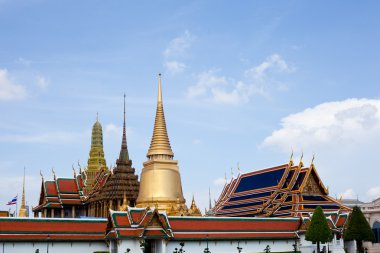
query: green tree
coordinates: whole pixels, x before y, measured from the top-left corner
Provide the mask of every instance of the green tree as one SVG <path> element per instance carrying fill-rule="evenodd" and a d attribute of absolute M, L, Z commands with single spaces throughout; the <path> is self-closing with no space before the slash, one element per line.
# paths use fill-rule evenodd
<path fill-rule="evenodd" d="M 357 245 L 358 250 L 359 252 L 363 252 L 363 241 L 375 241 L 375 237 L 367 220 L 366 219 L 358 206 L 355 206 L 347 221 L 346 229 L 344 231 L 344 238 L 346 241 L 355 240 Z"/>
<path fill-rule="evenodd" d="M 321 252 L 320 251 L 320 242 L 325 243 L 331 241 L 333 237 L 332 233 L 322 209 L 320 206 L 317 206 L 313 213 L 312 218 L 306 233 L 306 238 L 304 238 L 308 241 L 312 241 L 313 243 L 317 243 L 317 253 Z"/>

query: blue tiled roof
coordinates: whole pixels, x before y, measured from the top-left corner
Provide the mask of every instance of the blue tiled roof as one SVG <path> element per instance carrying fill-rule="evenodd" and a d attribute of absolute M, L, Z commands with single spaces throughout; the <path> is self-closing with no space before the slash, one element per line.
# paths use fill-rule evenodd
<path fill-rule="evenodd" d="M 231 198 L 230 201 L 235 201 L 251 199 L 264 197 L 269 196 L 273 193 L 270 191 L 269 191 L 267 192 L 252 194 L 241 196 Z"/>
<path fill-rule="evenodd" d="M 264 202 L 260 201 L 256 201 L 258 202 L 242 203 L 244 204 L 231 205 L 225 206 L 221 209 L 225 210 L 239 208 L 247 207 L 249 206 L 260 205 Z"/>
<path fill-rule="evenodd" d="M 306 174 L 306 171 L 301 171 L 299 174 L 295 184 L 294 185 L 292 189 L 293 190 L 298 190 L 302 183 L 304 178 L 305 178 Z"/>
<path fill-rule="evenodd" d="M 252 190 L 269 187 L 276 186 L 281 179 L 286 168 L 282 168 L 277 170 L 266 172 L 267 173 L 256 174 L 242 178 L 236 190 L 235 191 L 236 193 L 246 191 Z"/>

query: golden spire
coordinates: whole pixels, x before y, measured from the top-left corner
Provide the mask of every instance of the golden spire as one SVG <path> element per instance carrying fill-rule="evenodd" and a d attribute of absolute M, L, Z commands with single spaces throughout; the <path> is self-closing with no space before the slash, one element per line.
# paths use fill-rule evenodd
<path fill-rule="evenodd" d="M 194 193 L 193 196 L 191 206 L 189 210 L 189 215 L 192 216 L 200 216 L 202 215 L 200 211 L 195 202 Z"/>
<path fill-rule="evenodd" d="M 136 207 L 143 208 L 147 207 L 156 208 L 161 211 L 166 211 L 168 215 L 182 215 L 187 213 L 186 201 L 183 196 L 180 174 L 178 165 L 178 161 L 172 159 L 174 155 L 171 148 L 167 132 L 163 108 L 161 80 L 161 75 L 159 75 L 158 89 L 157 106 L 153 134 L 147 156 L 148 160 L 143 163 L 143 168 L 141 172 L 140 183 L 138 197 L 136 200 Z"/>
<path fill-rule="evenodd" d="M 302 151 L 299 164 L 302 168 L 303 166 L 303 160 L 302 162 L 303 158 L 303 153 Z"/>
<path fill-rule="evenodd" d="M 150 147 L 147 154 L 148 159 L 151 160 L 158 158 L 164 160 L 172 160 L 174 155 L 171 148 L 167 132 L 163 106 L 162 95 L 161 74 L 159 74 L 158 90 L 157 105 L 155 121 L 152 139 L 151 142 Z"/>
<path fill-rule="evenodd" d="M 311 161 L 311 167 L 314 167 L 315 154 L 314 153 Z"/>
<path fill-rule="evenodd" d="M 293 152 L 294 154 L 293 150 L 292 148 L 292 150 L 289 163 L 291 167 L 292 165 L 293 167 L 294 162 L 293 164 Z"/>
<path fill-rule="evenodd" d="M 27 214 L 25 204 L 25 168 L 24 166 L 24 170 L 23 185 L 23 190 L 22 197 L 21 206 L 19 212 L 19 217 L 27 217 Z"/>

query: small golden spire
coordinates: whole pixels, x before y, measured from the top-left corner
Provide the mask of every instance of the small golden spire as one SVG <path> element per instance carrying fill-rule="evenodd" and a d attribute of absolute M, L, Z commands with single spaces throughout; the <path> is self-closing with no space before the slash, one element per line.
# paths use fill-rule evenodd
<path fill-rule="evenodd" d="M 97 111 L 96 116 L 96 120 L 98 123 L 99 119 L 99 115 Z"/>
<path fill-rule="evenodd" d="M 163 105 L 162 96 L 161 74 L 159 74 L 158 89 L 157 105 L 155 121 L 154 127 L 153 134 L 149 150 L 148 151 L 147 156 L 150 160 L 157 157 L 164 160 L 172 160 L 174 155 L 171 148 L 170 143 L 168 136 L 164 113 Z"/>
<path fill-rule="evenodd" d="M 314 153 L 311 161 L 311 166 L 314 167 L 315 154 Z"/>
<path fill-rule="evenodd" d="M 202 215 L 200 211 L 195 202 L 194 193 L 193 196 L 191 206 L 189 210 L 189 215 L 192 216 L 200 216 Z"/>
<path fill-rule="evenodd" d="M 241 174 L 239 162 L 237 164 L 238 175 L 240 175 Z"/>
<path fill-rule="evenodd" d="M 231 168 L 231 177 L 233 180 L 234 175 L 232 166 Z"/>
<path fill-rule="evenodd" d="M 23 190 L 22 197 L 21 206 L 19 212 L 19 217 L 27 217 L 26 209 L 25 204 L 25 166 L 24 168 L 23 185 Z"/>
<path fill-rule="evenodd" d="M 158 93 L 157 102 L 159 103 L 161 102 L 162 104 L 162 84 L 161 77 L 161 73 L 159 73 L 158 76 L 159 81 L 158 88 Z"/>
<path fill-rule="evenodd" d="M 292 150 L 289 163 L 291 165 L 295 164 L 293 162 L 293 156 L 294 152 L 293 151 L 293 147 Z"/>
<path fill-rule="evenodd" d="M 302 162 L 303 158 L 303 151 L 302 151 L 299 164 L 300 164 L 302 168 L 303 165 L 303 160 Z"/>

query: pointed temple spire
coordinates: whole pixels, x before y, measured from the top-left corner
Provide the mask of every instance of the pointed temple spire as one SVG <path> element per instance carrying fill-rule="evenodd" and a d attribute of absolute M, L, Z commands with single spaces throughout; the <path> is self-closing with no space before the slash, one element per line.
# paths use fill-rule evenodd
<path fill-rule="evenodd" d="M 99 117 L 97 112 L 97 117 L 95 122 L 92 128 L 91 145 L 86 171 L 86 175 L 87 175 L 85 191 L 88 192 L 93 188 L 94 182 L 97 173 L 103 169 L 107 169 L 106 165 L 106 161 L 104 155 L 103 144 L 103 140 L 102 127 L 99 121 Z"/>
<path fill-rule="evenodd" d="M 157 107 L 154 127 L 153 134 L 149 150 L 148 149 L 147 157 L 151 160 L 156 158 L 166 160 L 172 160 L 174 155 L 171 148 L 170 143 L 167 132 L 163 106 L 162 95 L 161 74 L 159 74 L 158 87 Z"/>
<path fill-rule="evenodd" d="M 126 105 L 125 107 L 126 101 L 126 96 L 124 93 L 124 109 L 123 126 L 123 132 L 121 148 L 119 158 L 119 162 L 128 162 L 129 160 L 129 155 L 127 147 L 126 134 Z"/>
<path fill-rule="evenodd" d="M 91 171 L 96 171 L 100 170 L 101 167 L 106 167 L 106 162 L 104 157 L 103 142 L 102 126 L 101 125 L 98 118 L 98 112 L 96 121 L 93 126 L 92 129 L 91 147 L 88 162 L 88 170 Z"/>
<path fill-rule="evenodd" d="M 27 217 L 27 213 L 25 205 L 25 166 L 24 168 L 23 185 L 23 189 L 21 205 L 19 212 L 19 217 Z"/>
<path fill-rule="evenodd" d="M 158 86 L 157 105 L 153 133 L 150 146 L 147 155 L 147 160 L 143 164 L 143 168 L 141 173 L 141 177 L 138 197 L 136 201 L 136 207 L 140 208 L 153 207 L 161 211 L 166 211 L 167 215 L 176 216 L 187 215 L 189 211 L 186 205 L 186 201 L 183 196 L 182 185 L 178 163 L 179 162 L 173 159 L 174 155 L 171 148 L 168 136 L 164 114 L 162 92 L 161 76 L 159 73 Z"/>

